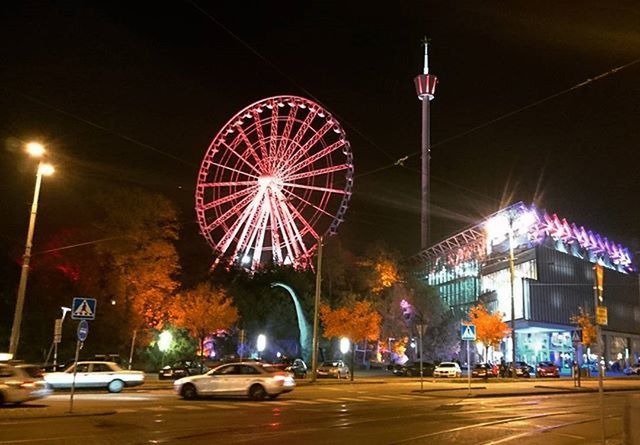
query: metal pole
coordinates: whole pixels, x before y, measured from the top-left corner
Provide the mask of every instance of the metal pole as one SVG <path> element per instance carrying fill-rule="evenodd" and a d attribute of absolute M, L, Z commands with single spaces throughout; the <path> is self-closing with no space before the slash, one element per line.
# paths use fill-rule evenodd
<path fill-rule="evenodd" d="M 81 344 L 80 340 L 77 340 L 77 342 L 74 361 L 74 370 L 71 388 L 70 401 L 70 407 L 69 412 L 72 413 L 73 411 L 73 407 L 75 387 L 76 378 L 78 363 L 79 352 Z"/>
<path fill-rule="evenodd" d="M 420 343 L 419 347 L 420 359 L 420 391 L 423 392 L 423 324 L 419 324 L 418 326 L 419 330 L 419 339 Z"/>
<path fill-rule="evenodd" d="M 14 316 L 10 340 L 9 352 L 15 358 L 17 351 L 20 335 L 20 331 L 26 290 L 34 231 L 37 213 L 38 202 L 42 179 L 42 162 L 38 167 L 29 224 L 19 283 Z"/>
<path fill-rule="evenodd" d="M 315 294 L 314 301 L 313 339 L 312 340 L 312 363 L 311 365 L 312 369 L 311 382 L 316 382 L 317 364 L 318 342 L 319 309 L 321 286 L 322 249 L 323 247 L 323 237 L 320 237 L 318 243 L 318 252 L 316 272 Z"/>
<path fill-rule="evenodd" d="M 508 234 L 509 238 L 509 259 L 510 281 L 511 312 L 512 360 L 512 378 L 517 378 L 516 365 L 516 333 L 515 310 L 515 297 L 514 292 L 515 270 L 515 263 L 513 243 L 513 216 L 509 216 L 509 230 Z"/>
<path fill-rule="evenodd" d="M 601 338 L 601 329 L 597 319 L 597 309 L 599 305 L 597 274 L 594 267 L 594 317 L 596 332 L 596 336 L 598 373 L 598 387 L 600 410 L 601 438 L 602 445 L 606 443 L 605 409 L 604 404 L 603 382 L 604 364 L 604 345 Z"/>
<path fill-rule="evenodd" d="M 135 329 L 134 328 L 131 345 L 129 358 L 128 369 L 131 370 L 132 366 L 133 354 L 134 352 L 135 342 L 137 334 L 137 330 Z"/>
<path fill-rule="evenodd" d="M 469 356 L 470 358 L 470 344 L 468 339 L 467 342 L 467 361 L 468 381 L 468 394 L 470 397 L 471 393 L 471 362 Z"/>

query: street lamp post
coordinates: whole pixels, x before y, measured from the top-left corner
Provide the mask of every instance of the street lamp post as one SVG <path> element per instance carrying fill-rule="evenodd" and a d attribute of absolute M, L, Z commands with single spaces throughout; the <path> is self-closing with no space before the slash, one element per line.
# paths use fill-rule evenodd
<path fill-rule="evenodd" d="M 43 176 L 51 175 L 54 171 L 53 167 L 49 164 L 40 162 L 37 169 L 36 180 L 27 236 L 23 258 L 17 296 L 14 316 L 10 340 L 9 352 L 14 357 L 16 356 L 19 340 L 25 297 L 31 254 L 32 244 L 35 226 L 40 189 Z M 41 144 L 33 143 L 27 144 L 27 151 L 31 156 L 38 157 L 42 157 L 45 151 Z"/>

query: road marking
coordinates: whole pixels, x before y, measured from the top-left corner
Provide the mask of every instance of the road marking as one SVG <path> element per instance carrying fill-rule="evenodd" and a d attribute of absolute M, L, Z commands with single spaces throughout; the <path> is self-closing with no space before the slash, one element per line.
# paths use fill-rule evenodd
<path fill-rule="evenodd" d="M 323 398 L 319 399 L 316 399 L 317 402 L 324 403 L 339 403 L 339 401 L 335 399 L 332 399 Z"/>
<path fill-rule="evenodd" d="M 379 397 L 369 396 L 360 396 L 359 398 L 365 401 L 375 401 L 379 400 Z"/>
<path fill-rule="evenodd" d="M 282 406 L 287 406 L 298 403 L 298 401 L 296 400 L 285 400 L 283 401 L 273 401 L 269 402 L 269 405 Z"/>
<path fill-rule="evenodd" d="M 138 410 L 127 408 L 123 408 L 119 409 L 116 409 L 116 412 L 119 413 L 132 413 L 137 411 Z"/>
<path fill-rule="evenodd" d="M 247 406 L 252 407 L 261 407 L 266 406 L 265 402 L 260 402 L 256 401 L 254 402 L 244 402 L 238 405 L 238 407 L 243 407 Z"/>
<path fill-rule="evenodd" d="M 346 397 L 342 398 L 339 398 L 335 400 L 342 401 L 348 401 L 356 402 L 360 402 L 364 401 L 360 398 L 351 398 Z"/>
<path fill-rule="evenodd" d="M 322 403 L 315 400 L 295 400 L 295 403 L 302 404 L 317 404 Z"/>
<path fill-rule="evenodd" d="M 142 409 L 153 411 L 162 411 L 162 412 L 166 411 L 170 411 L 170 409 L 165 407 L 159 406 L 155 407 L 143 407 Z"/>
<path fill-rule="evenodd" d="M 176 405 L 175 408 L 189 410 L 204 410 L 205 408 L 201 406 L 189 405 Z"/>
<path fill-rule="evenodd" d="M 208 403 L 206 406 L 213 408 L 222 409 L 237 409 L 238 407 L 238 405 L 225 404 Z"/>

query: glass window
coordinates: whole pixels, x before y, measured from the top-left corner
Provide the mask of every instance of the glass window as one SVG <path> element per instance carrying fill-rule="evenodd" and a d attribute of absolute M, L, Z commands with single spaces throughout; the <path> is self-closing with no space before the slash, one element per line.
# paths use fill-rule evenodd
<path fill-rule="evenodd" d="M 99 363 L 95 363 L 97 364 L 93 364 L 93 369 L 92 367 L 93 372 L 112 372 L 112 370 L 108 365 Z"/>

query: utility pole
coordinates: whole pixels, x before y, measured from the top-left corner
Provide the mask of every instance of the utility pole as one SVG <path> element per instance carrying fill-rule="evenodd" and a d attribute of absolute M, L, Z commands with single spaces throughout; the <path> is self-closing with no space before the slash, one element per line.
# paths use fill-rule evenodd
<path fill-rule="evenodd" d="M 424 57 L 423 74 L 419 75 L 414 78 L 414 82 L 418 98 L 422 101 L 422 128 L 421 153 L 421 250 L 425 249 L 429 246 L 430 238 L 430 101 L 434 99 L 435 90 L 438 80 L 436 76 L 429 74 L 428 57 L 428 51 L 429 41 L 426 37 L 421 41 L 424 48 Z"/>
<path fill-rule="evenodd" d="M 320 301 L 321 283 L 322 252 L 323 244 L 323 237 L 320 237 L 318 243 L 318 252 L 316 272 L 315 294 L 314 301 L 313 339 L 312 340 L 312 358 L 311 369 L 312 373 L 311 378 L 311 383 L 316 381 L 318 342 L 319 308 Z"/>
<path fill-rule="evenodd" d="M 515 309 L 515 294 L 514 290 L 515 278 L 515 261 L 513 241 L 513 226 L 514 214 L 508 215 L 509 221 L 508 233 L 509 243 L 509 260 L 510 282 L 511 313 L 511 326 L 512 348 L 512 359 L 511 368 L 512 378 L 517 378 L 516 363 L 516 332 Z"/>

